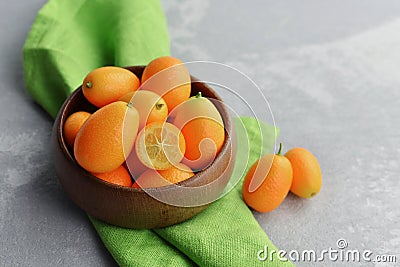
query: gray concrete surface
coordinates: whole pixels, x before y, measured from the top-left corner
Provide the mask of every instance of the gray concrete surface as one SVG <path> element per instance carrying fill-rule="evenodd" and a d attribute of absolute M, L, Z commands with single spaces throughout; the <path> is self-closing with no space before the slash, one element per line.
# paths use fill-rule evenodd
<path fill-rule="evenodd" d="M 337 240 L 345 239 L 350 250 L 372 250 L 373 256 L 381 254 L 397 255 L 397 265 L 400 260 L 400 192 L 399 188 L 400 156 L 400 2 L 396 1 L 269 1 L 194 1 L 163 1 L 171 36 L 173 54 L 185 61 L 208 60 L 224 63 L 241 70 L 257 83 L 268 99 L 280 132 L 279 141 L 284 142 L 286 148 L 297 146 L 307 147 L 319 158 L 323 174 L 323 188 L 318 196 L 310 200 L 302 200 L 290 195 L 278 209 L 270 213 L 254 215 L 276 245 L 284 251 L 337 249 Z M 56 179 L 52 165 L 49 143 L 52 121 L 26 94 L 23 79 L 21 50 L 29 28 L 44 0 L 0 2 L 0 169 L 0 266 L 115 266 L 114 261 L 101 242 L 84 213 L 70 202 Z M 323 262 L 295 262 L 299 266 L 397 266 L 374 262 L 348 263 L 327 259 Z M 266 112 L 266 108 L 262 102 L 254 108 L 259 112 Z M 239 93 L 247 95 L 246 88 L 239 87 Z"/>

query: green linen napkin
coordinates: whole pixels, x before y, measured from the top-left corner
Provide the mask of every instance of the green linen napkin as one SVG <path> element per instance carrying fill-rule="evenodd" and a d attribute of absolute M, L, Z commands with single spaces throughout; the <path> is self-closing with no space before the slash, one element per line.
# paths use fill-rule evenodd
<path fill-rule="evenodd" d="M 155 57 L 169 54 L 169 42 L 165 20 L 160 4 L 157 0 L 120 0 L 116 1 L 102 0 L 50 0 L 39 12 L 26 41 L 24 48 L 24 62 L 25 80 L 28 91 L 36 101 L 54 118 L 63 102 L 70 93 L 81 84 L 83 78 L 87 73 L 95 68 L 106 65 L 126 66 L 146 64 Z M 276 266 L 293 265 L 289 262 L 283 262 L 278 260 L 261 262 L 257 258 L 257 252 L 266 246 L 271 250 L 276 249 L 259 225 L 241 198 L 241 182 L 233 190 L 196 217 L 184 223 L 160 229 L 150 230 L 134 230 L 113 226 L 89 217 L 104 243 L 120 266 Z M 234 120 L 241 143 L 248 138 L 250 150 L 248 167 L 264 152 L 271 149 L 275 135 L 275 129 L 249 117 Z M 242 160 L 244 147 L 239 145 L 237 160 Z"/>

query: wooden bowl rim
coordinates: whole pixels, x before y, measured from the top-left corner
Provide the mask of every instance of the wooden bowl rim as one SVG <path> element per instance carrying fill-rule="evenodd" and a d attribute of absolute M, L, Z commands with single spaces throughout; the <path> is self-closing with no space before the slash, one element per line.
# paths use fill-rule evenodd
<path fill-rule="evenodd" d="M 59 112 L 61 117 L 57 126 L 57 138 L 63 153 L 67 158 L 71 162 L 83 172 L 86 177 L 96 182 L 112 188 L 114 189 L 126 191 L 134 193 L 158 192 L 169 191 L 172 189 L 176 189 L 176 186 L 187 187 L 191 187 L 191 185 L 196 183 L 198 180 L 203 178 L 201 174 L 222 160 L 223 155 L 227 152 L 232 141 L 231 139 L 233 124 L 228 112 L 224 105 L 220 105 L 220 108 L 216 107 L 220 113 L 223 120 L 226 134 L 224 142 L 219 153 L 211 164 L 210 164 L 204 169 L 198 172 L 193 176 L 188 179 L 178 183 L 160 187 L 148 188 L 144 190 L 141 188 L 135 188 L 114 184 L 98 178 L 80 166 L 71 154 L 63 137 L 63 128 L 66 118 L 66 109 L 78 93 L 79 94 L 82 90 L 82 84 L 77 89 L 76 88 L 64 102 Z M 217 100 L 223 103 L 223 101 L 219 95 L 210 86 L 191 75 L 191 83 L 200 83 L 210 91 L 213 96 L 212 98 Z M 133 72 L 131 69 L 136 68 L 143 68 L 146 66 L 140 65 L 136 66 L 123 67 Z M 214 180 L 209 183 L 212 183 Z"/>

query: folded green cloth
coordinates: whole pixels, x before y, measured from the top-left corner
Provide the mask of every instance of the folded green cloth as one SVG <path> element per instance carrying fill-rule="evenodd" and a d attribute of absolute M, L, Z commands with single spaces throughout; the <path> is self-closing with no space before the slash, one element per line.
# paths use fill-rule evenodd
<path fill-rule="evenodd" d="M 81 84 L 83 77 L 90 71 L 100 66 L 109 65 L 125 66 L 146 64 L 155 57 L 169 54 L 169 42 L 165 20 L 160 4 L 157 0 L 120 0 L 116 1 L 102 0 L 51 0 L 40 10 L 24 46 L 24 61 L 25 81 L 29 93 L 51 116 L 55 117 L 62 103 L 71 92 Z M 192 219 L 180 224 L 160 229 L 150 230 L 134 230 L 113 226 L 89 217 L 104 243 L 119 265 L 125 266 L 291 266 L 291 262 L 284 262 L 277 260 L 260 262 L 257 257 L 257 252 L 266 246 L 271 250 L 276 249 L 259 225 L 241 198 L 241 182 L 231 192 L 211 205 L 203 212 Z M 248 137 L 250 150 L 248 168 L 262 153 L 271 149 L 274 142 L 275 129 L 250 118 L 234 119 L 241 145 Z M 237 161 L 245 160 L 248 155 L 247 151 L 240 151 L 246 146 L 238 145 Z M 241 175 L 236 169 L 233 175 Z"/>

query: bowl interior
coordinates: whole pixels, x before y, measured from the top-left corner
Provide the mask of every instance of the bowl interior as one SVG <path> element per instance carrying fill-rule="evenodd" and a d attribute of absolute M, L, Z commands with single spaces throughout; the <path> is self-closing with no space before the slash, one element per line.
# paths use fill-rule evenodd
<path fill-rule="evenodd" d="M 212 163 L 205 169 L 196 173 L 190 178 L 179 183 L 177 185 L 190 187 L 191 186 L 198 186 L 199 174 L 205 170 L 218 162 L 220 157 L 225 154 L 226 150 L 227 150 L 231 140 L 232 128 L 232 122 L 227 110 L 222 104 L 222 100 L 218 94 L 211 88 L 207 85 L 201 82 L 195 77 L 191 76 L 192 86 L 191 96 L 196 96 L 201 90 L 202 96 L 218 100 L 212 103 L 214 103 L 221 115 L 224 123 L 226 138 L 220 152 Z M 59 129 L 61 133 L 65 122 L 68 117 L 73 113 L 79 111 L 86 111 L 90 113 L 95 112 L 98 108 L 91 104 L 84 96 L 80 87 L 79 86 L 67 100 L 64 107 L 62 109 L 62 114 Z M 68 146 L 61 134 L 60 141 L 63 149 L 67 157 L 81 168 L 76 161 L 73 155 L 73 149 Z M 100 179 L 88 173 L 92 178 L 101 182 L 109 186 L 125 190 L 136 191 L 142 191 L 142 188 L 131 188 L 114 184 Z M 145 66 L 132 66 L 126 68 L 131 71 L 140 79 L 144 70 Z M 168 188 L 173 186 L 165 186 L 163 187 L 146 189 L 146 191 L 159 190 L 168 190 Z M 135 179 L 137 177 L 131 177 Z"/>

